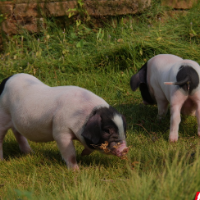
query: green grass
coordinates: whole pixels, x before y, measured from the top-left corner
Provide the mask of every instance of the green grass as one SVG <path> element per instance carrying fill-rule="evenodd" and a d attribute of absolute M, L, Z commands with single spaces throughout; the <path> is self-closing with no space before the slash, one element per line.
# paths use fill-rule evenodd
<path fill-rule="evenodd" d="M 186 15 L 182 15 L 172 18 L 165 17 L 164 11 L 169 8 L 161 8 L 158 4 L 154 4 L 153 8 L 138 16 L 118 19 L 118 24 L 114 24 L 115 19 L 111 20 L 111 25 L 104 24 L 104 28 L 97 28 L 94 22 L 93 26 L 82 24 L 78 27 L 71 25 L 67 28 L 59 28 L 53 19 L 46 22 L 48 27 L 39 34 L 31 35 L 24 31 L 22 35 L 18 35 L 8 38 L 4 38 L 4 50 L 0 55 L 0 80 L 14 73 L 23 72 L 33 74 L 50 86 L 65 85 L 77 85 L 88 89 L 100 96 L 126 116 L 127 124 L 127 142 L 130 149 L 127 162 L 116 157 L 105 155 L 95 152 L 88 156 L 80 157 L 83 147 L 80 143 L 75 142 L 78 163 L 80 167 L 80 172 L 69 171 L 61 157 L 55 142 L 42 144 L 29 142 L 35 154 L 27 155 L 22 155 L 11 131 L 7 134 L 4 143 L 4 155 L 5 161 L 0 162 L 0 199 L 110 199 L 138 199 L 161 200 L 194 199 L 195 193 L 199 190 L 200 180 L 200 169 L 199 147 L 200 141 L 197 135 L 197 123 L 194 117 L 182 117 L 179 132 L 179 141 L 173 145 L 168 142 L 170 113 L 160 122 L 156 120 L 157 106 L 144 106 L 139 91 L 132 92 L 129 85 L 130 77 L 152 56 L 162 53 L 168 53 L 195 60 L 200 63 L 200 47 L 199 4 Z"/>

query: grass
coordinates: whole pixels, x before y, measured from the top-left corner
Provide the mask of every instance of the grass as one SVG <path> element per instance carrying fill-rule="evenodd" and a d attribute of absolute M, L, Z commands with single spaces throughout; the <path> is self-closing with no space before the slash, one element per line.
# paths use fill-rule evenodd
<path fill-rule="evenodd" d="M 125 115 L 127 122 L 127 142 L 130 147 L 130 151 L 128 155 L 128 161 L 122 160 L 116 157 L 104 155 L 97 152 L 85 157 L 80 156 L 83 146 L 75 142 L 78 163 L 80 167 L 80 172 L 73 172 L 68 170 L 60 155 L 55 142 L 42 144 L 29 142 L 35 153 L 27 156 L 20 153 L 18 146 L 10 130 L 6 137 L 4 143 L 4 162 L 0 162 L 0 199 L 110 199 L 139 199 L 160 200 L 194 199 L 195 193 L 199 190 L 200 178 L 199 138 L 197 136 L 197 123 L 194 117 L 182 117 L 179 132 L 179 141 L 173 145 L 168 142 L 169 130 L 169 112 L 164 120 L 160 122 L 156 121 L 157 106 L 144 106 L 139 91 L 132 92 L 129 85 L 130 77 L 152 56 L 162 53 L 168 53 L 195 60 L 200 63 L 200 45 L 199 4 L 185 15 L 180 14 L 171 18 L 167 17 L 165 11 L 170 9 L 161 7 L 157 2 L 151 9 L 138 16 L 118 19 L 118 24 L 115 23 L 116 19 L 111 19 L 111 25 L 104 24 L 102 28 L 97 28 L 96 24 L 90 25 L 82 24 L 78 26 L 72 24 L 67 28 L 59 28 L 53 19 L 47 21 L 47 28 L 40 34 L 31 35 L 24 31 L 22 35 L 18 35 L 4 39 L 4 50 L 0 55 L 0 80 L 14 73 L 23 72 L 33 74 L 50 86 L 65 85 L 77 85 L 88 89 L 105 99 L 108 103 L 116 108 Z"/>

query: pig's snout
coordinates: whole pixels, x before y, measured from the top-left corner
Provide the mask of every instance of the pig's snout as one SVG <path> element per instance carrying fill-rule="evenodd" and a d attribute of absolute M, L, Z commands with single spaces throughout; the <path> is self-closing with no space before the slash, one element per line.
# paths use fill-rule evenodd
<path fill-rule="evenodd" d="M 128 148 L 125 143 L 124 141 L 123 143 L 113 148 L 113 149 L 112 153 L 117 156 L 120 157 L 121 157 L 125 156 L 128 152 L 129 149 Z"/>
<path fill-rule="evenodd" d="M 119 157 L 125 156 L 128 152 L 128 147 L 125 148 L 121 151 L 118 149 L 115 150 L 114 154 Z"/>
<path fill-rule="evenodd" d="M 128 147 L 125 148 L 121 151 L 120 149 L 116 149 L 114 153 L 117 157 L 121 157 L 126 155 L 128 152 Z"/>

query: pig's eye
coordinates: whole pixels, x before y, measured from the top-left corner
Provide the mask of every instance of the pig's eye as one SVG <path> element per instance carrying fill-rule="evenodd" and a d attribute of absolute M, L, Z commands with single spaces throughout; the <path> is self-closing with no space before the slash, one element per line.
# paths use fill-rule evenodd
<path fill-rule="evenodd" d="M 109 130 L 110 129 L 104 128 L 103 131 L 107 133 L 110 133 Z"/>

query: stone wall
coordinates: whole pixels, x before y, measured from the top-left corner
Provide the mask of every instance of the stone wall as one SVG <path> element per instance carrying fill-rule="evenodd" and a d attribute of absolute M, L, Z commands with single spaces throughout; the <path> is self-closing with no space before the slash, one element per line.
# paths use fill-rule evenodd
<path fill-rule="evenodd" d="M 0 13 L 7 17 L 1 25 L 1 31 L 8 35 L 12 35 L 20 33 L 20 29 L 21 30 L 25 29 L 33 33 L 38 32 L 45 27 L 44 18 L 53 16 L 54 17 L 61 17 L 69 14 L 68 9 L 76 9 L 78 6 L 77 0 L 38 0 L 14 0 L 12 1 L 0 2 Z M 120 15 L 135 14 L 139 13 L 143 11 L 151 5 L 151 0 L 82 0 L 83 4 L 84 2 L 82 9 L 87 12 L 89 16 L 99 17 Z M 169 6 L 175 9 L 190 9 L 194 5 L 197 0 L 162 0 L 162 6 Z"/>
<path fill-rule="evenodd" d="M 17 34 L 23 28 L 31 32 L 36 32 L 40 31 L 41 27 L 45 26 L 44 22 L 44 18 L 52 16 L 57 17 L 61 17 L 69 14 L 68 9 L 74 9 L 78 7 L 77 1 L 72 0 L 70 1 L 63 0 L 61 1 L 48 1 L 42 0 L 37 3 L 32 0 L 17 0 L 19 1 L 9 2 L 10 1 L 0 3 L 0 13 L 6 15 L 6 20 L 2 24 L 2 28 L 5 33 L 9 35 Z M 113 16 L 120 15 L 135 14 L 141 12 L 146 8 L 150 6 L 151 0 L 83 0 L 82 2 L 84 3 L 82 9 L 87 12 L 89 16 Z"/>

